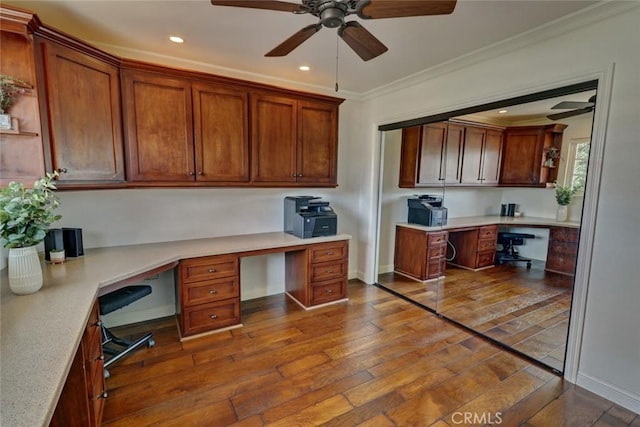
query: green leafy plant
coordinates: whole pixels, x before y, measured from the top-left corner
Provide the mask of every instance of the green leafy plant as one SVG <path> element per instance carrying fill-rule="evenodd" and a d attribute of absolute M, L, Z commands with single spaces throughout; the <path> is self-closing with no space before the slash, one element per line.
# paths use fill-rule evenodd
<path fill-rule="evenodd" d="M 0 75 L 0 114 L 5 114 L 14 103 L 18 96 L 26 93 L 26 87 L 28 87 L 27 83 L 19 79 L 5 75 Z"/>
<path fill-rule="evenodd" d="M 4 246 L 8 248 L 19 248 L 32 246 L 44 240 L 47 231 L 52 223 L 60 219 L 62 215 L 55 215 L 52 211 L 59 206 L 59 201 L 53 190 L 56 189 L 54 182 L 57 173 L 47 173 L 46 176 L 34 182 L 33 188 L 27 188 L 21 183 L 11 182 L 0 191 L 0 236 L 4 241 Z"/>
<path fill-rule="evenodd" d="M 556 200 L 559 205 L 565 206 L 570 204 L 573 197 L 577 192 L 580 189 L 576 187 L 566 187 L 556 184 L 555 189 L 555 194 Z"/>

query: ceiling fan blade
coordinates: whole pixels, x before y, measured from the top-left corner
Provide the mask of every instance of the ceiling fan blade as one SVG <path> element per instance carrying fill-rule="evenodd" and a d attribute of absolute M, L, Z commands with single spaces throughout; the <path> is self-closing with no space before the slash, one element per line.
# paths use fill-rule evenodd
<path fill-rule="evenodd" d="M 578 109 L 591 107 L 595 104 L 593 102 L 589 102 L 569 101 L 563 101 L 552 107 L 550 108 L 553 109 Z"/>
<path fill-rule="evenodd" d="M 322 24 L 313 24 L 305 27 L 293 35 L 277 46 L 265 55 L 267 57 L 276 57 L 285 56 L 288 54 L 316 33 L 322 28 Z"/>
<path fill-rule="evenodd" d="M 306 11 L 301 4 L 274 0 L 211 0 L 211 3 L 216 6 L 228 6 L 250 8 L 273 10 L 279 11 L 290 12 Z"/>
<path fill-rule="evenodd" d="M 546 116 L 548 119 L 553 120 L 559 120 L 579 115 L 591 112 L 595 109 L 592 107 L 588 107 L 586 108 L 578 109 L 570 111 L 554 114 Z"/>
<path fill-rule="evenodd" d="M 339 28 L 338 33 L 343 40 L 365 61 L 375 58 L 388 50 L 388 48 L 383 44 L 373 35 L 357 22 L 352 21 L 344 24 Z"/>
<path fill-rule="evenodd" d="M 357 13 L 360 18 L 367 19 L 374 19 L 404 17 L 451 14 L 456 6 L 456 0 L 361 0 L 356 7 Z"/>

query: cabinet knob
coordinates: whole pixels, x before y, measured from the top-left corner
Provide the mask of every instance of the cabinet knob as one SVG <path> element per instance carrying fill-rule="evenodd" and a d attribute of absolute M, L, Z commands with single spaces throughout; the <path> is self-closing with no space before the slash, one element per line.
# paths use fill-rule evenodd
<path fill-rule="evenodd" d="M 214 289 L 210 289 L 209 292 L 209 294 L 215 294 L 218 292 Z"/>
<path fill-rule="evenodd" d="M 99 360 L 104 360 L 105 358 L 103 354 L 101 355 L 96 359 Z"/>
<path fill-rule="evenodd" d="M 326 269 L 326 273 L 333 273 L 333 270 L 331 269 L 327 270 Z"/>
<path fill-rule="evenodd" d="M 215 268 L 211 268 L 207 271 L 210 273 L 212 273 L 216 272 L 216 269 Z"/>
<path fill-rule="evenodd" d="M 297 174 L 292 174 L 292 178 L 293 176 L 294 178 L 298 176 Z"/>
<path fill-rule="evenodd" d="M 204 174 L 205 173 L 201 171 L 199 172 L 198 173 L 199 176 L 203 176 Z"/>
<path fill-rule="evenodd" d="M 105 400 L 108 396 L 108 395 L 107 391 L 102 392 L 99 396 L 98 394 L 97 398 L 105 398 Z"/>
<path fill-rule="evenodd" d="M 195 173 L 190 171 L 189 174 L 189 176 L 195 176 Z"/>
<path fill-rule="evenodd" d="M 327 289 L 326 292 L 328 294 L 332 294 L 333 293 L 332 289 Z"/>
<path fill-rule="evenodd" d="M 303 174 L 301 173 L 296 176 L 300 177 L 303 177 Z"/>
<path fill-rule="evenodd" d="M 215 314 L 213 314 L 211 315 L 210 316 L 211 319 L 216 319 L 217 317 L 217 315 Z"/>
<path fill-rule="evenodd" d="M 58 168 L 56 171 L 59 173 L 66 173 L 68 172 L 67 168 Z"/>
<path fill-rule="evenodd" d="M 326 255 L 332 255 L 335 253 L 333 251 L 330 251 L 326 252 Z"/>

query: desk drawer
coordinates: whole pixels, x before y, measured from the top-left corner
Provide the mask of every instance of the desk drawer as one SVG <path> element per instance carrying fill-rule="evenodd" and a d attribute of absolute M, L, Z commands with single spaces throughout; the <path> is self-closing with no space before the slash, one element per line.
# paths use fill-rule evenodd
<path fill-rule="evenodd" d="M 180 261 L 180 276 L 183 283 L 202 281 L 238 275 L 238 256 L 217 256 L 197 258 Z"/>
<path fill-rule="evenodd" d="M 480 268 L 488 266 L 494 265 L 495 261 L 495 251 L 490 251 L 492 252 L 478 252 L 476 256 L 476 268 Z"/>
<path fill-rule="evenodd" d="M 344 298 L 346 297 L 346 292 L 347 280 L 342 280 L 323 282 L 312 285 L 311 305 L 320 304 Z"/>
<path fill-rule="evenodd" d="M 442 244 L 438 246 L 429 247 L 427 250 L 427 261 L 430 260 L 442 257 L 446 255 L 447 244 Z"/>
<path fill-rule="evenodd" d="M 480 239 L 478 242 L 478 246 L 477 250 L 478 252 L 489 251 L 495 251 L 496 247 L 496 239 Z"/>
<path fill-rule="evenodd" d="M 550 241 L 549 244 L 548 256 L 553 257 L 559 255 L 567 255 L 575 257 L 577 256 L 578 249 L 578 245 L 576 243 L 562 242 L 554 241 Z"/>
<path fill-rule="evenodd" d="M 342 279 L 347 277 L 347 260 L 340 262 L 333 262 L 318 264 L 311 264 L 311 273 L 310 278 L 311 282 L 318 282 L 327 280 L 338 279 Z"/>
<path fill-rule="evenodd" d="M 344 242 L 333 242 L 331 243 L 314 245 L 309 249 L 310 253 L 310 263 L 316 263 L 340 260 L 345 259 L 348 255 L 348 244 Z"/>
<path fill-rule="evenodd" d="M 576 264 L 576 257 L 569 255 L 557 255 L 552 257 L 548 257 L 546 262 L 545 269 L 551 271 L 558 272 L 570 275 L 574 275 Z"/>
<path fill-rule="evenodd" d="M 182 318 L 183 336 L 186 336 L 210 331 L 224 327 L 235 325 L 240 323 L 240 301 L 238 297 L 231 299 L 185 308 L 181 314 Z"/>
<path fill-rule="evenodd" d="M 237 275 L 231 277 L 201 282 L 186 283 L 182 284 L 182 303 L 185 307 L 232 298 L 240 297 L 239 277 Z"/>
<path fill-rule="evenodd" d="M 433 245 L 444 243 L 448 240 L 447 239 L 448 232 L 444 231 L 442 232 L 429 232 L 428 235 L 427 242 L 427 246 L 430 247 Z"/>
<path fill-rule="evenodd" d="M 484 239 L 493 238 L 494 242 L 497 237 L 497 233 L 498 227 L 494 225 L 495 226 L 484 226 L 479 228 L 479 233 L 478 238 L 480 239 Z"/>

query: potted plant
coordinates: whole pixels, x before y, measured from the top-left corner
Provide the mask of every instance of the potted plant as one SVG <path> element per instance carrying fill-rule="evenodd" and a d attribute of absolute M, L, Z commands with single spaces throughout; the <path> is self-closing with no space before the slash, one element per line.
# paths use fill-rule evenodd
<path fill-rule="evenodd" d="M 11 117 L 8 112 L 18 96 L 24 94 L 28 85 L 27 83 L 19 79 L 5 75 L 0 75 L 0 129 L 11 129 L 12 127 Z"/>
<path fill-rule="evenodd" d="M 568 206 L 571 202 L 573 197 L 579 188 L 570 186 L 566 187 L 556 184 L 555 189 L 555 194 L 556 200 L 558 204 L 558 209 L 556 215 L 556 221 L 566 221 L 568 214 Z"/>
<path fill-rule="evenodd" d="M 42 271 L 36 247 L 43 240 L 50 225 L 61 218 L 61 215 L 55 215 L 52 211 L 59 206 L 59 201 L 54 192 L 56 188 L 54 182 L 57 173 L 47 173 L 45 177 L 35 181 L 32 188 L 27 188 L 21 183 L 11 182 L 0 191 L 0 237 L 5 247 L 9 248 L 8 271 L 10 288 L 15 294 L 28 294 L 38 291 L 42 285 Z"/>
<path fill-rule="evenodd" d="M 49 255 L 50 261 L 52 264 L 60 264 L 64 263 L 65 259 L 65 250 L 63 249 L 59 249 L 55 248 L 57 249 L 52 249 L 49 251 Z"/>
<path fill-rule="evenodd" d="M 560 157 L 560 151 L 555 147 L 550 147 L 546 150 L 545 154 L 546 160 L 545 158 L 544 165 L 545 167 L 549 167 L 551 168 L 555 167 L 555 165 L 554 161 Z"/>

